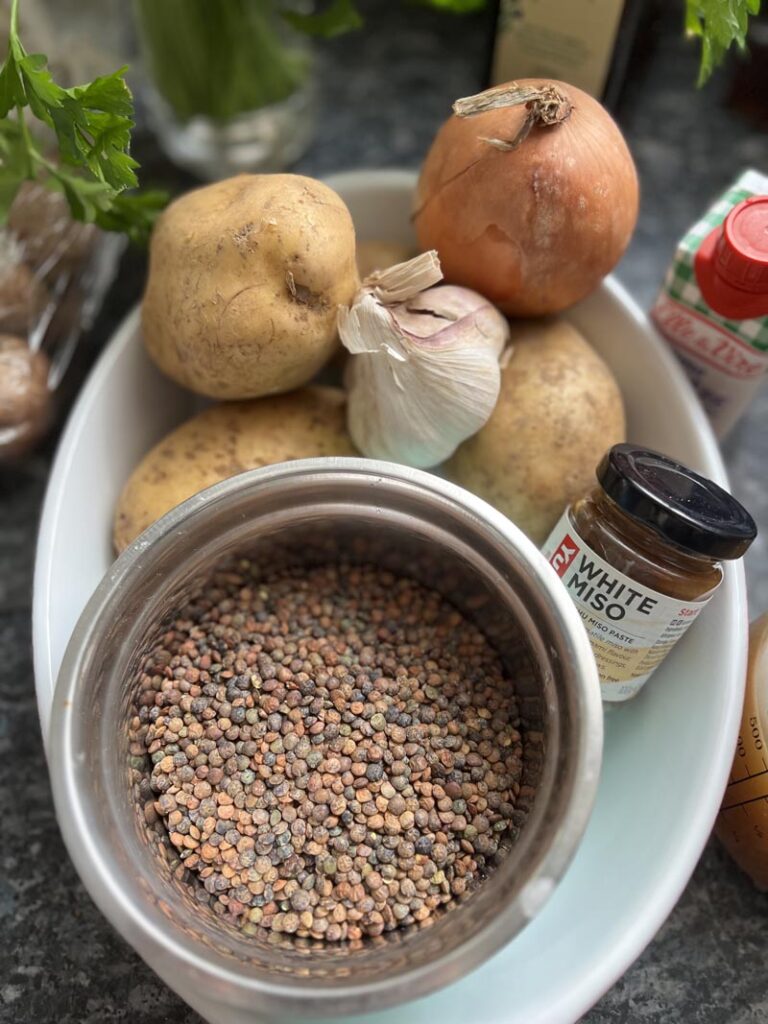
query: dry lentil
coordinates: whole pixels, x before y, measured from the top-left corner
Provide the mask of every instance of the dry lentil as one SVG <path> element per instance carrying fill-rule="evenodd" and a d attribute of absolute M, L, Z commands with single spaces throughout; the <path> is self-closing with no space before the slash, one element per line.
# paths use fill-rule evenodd
<path fill-rule="evenodd" d="M 436 593 L 416 583 L 372 567 L 328 566 L 256 579 L 258 568 L 244 561 L 220 571 L 172 623 L 141 666 L 129 740 L 132 765 L 145 750 L 141 813 L 148 826 L 161 819 L 173 846 L 216 913 L 230 915 L 248 935 L 263 929 L 329 942 L 358 938 L 427 920 L 439 906 L 473 888 L 491 866 L 504 834 L 521 826 L 534 791 L 523 782 L 525 737 L 512 684 L 483 633 Z"/>

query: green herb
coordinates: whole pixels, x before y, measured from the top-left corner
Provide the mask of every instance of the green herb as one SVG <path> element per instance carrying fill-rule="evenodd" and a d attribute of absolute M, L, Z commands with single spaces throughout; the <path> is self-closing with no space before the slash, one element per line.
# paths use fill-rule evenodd
<path fill-rule="evenodd" d="M 301 14 L 288 10 L 281 10 L 282 16 L 294 27 L 308 34 L 329 38 L 363 26 L 363 21 L 354 0 L 330 0 L 321 11 L 311 14 Z M 468 13 L 483 9 L 488 0 L 416 0 L 420 5 L 460 14 Z"/>
<path fill-rule="evenodd" d="M 168 198 L 161 192 L 147 192 L 137 195 L 124 195 L 125 191 L 138 186 L 137 163 L 130 155 L 130 135 L 134 126 L 132 97 L 124 78 L 126 67 L 81 86 L 64 89 L 53 80 L 44 54 L 27 54 L 18 34 L 18 0 L 12 0 L 8 53 L 0 71 L 0 224 L 5 221 L 17 191 L 24 180 L 34 180 L 64 192 L 74 219 L 100 224 L 104 229 L 123 231 L 138 242 L 146 239 L 153 220 Z M 27 114 L 52 130 L 58 145 L 58 159 L 50 160 L 30 131 Z"/>
<path fill-rule="evenodd" d="M 715 66 L 720 64 L 728 50 L 735 43 L 742 51 L 745 47 L 750 15 L 758 15 L 762 0 L 686 0 L 686 30 L 689 34 L 698 36 L 702 39 L 701 57 L 698 84 L 702 85 L 708 80 Z"/>
<path fill-rule="evenodd" d="M 152 76 L 158 91 L 180 121 L 185 122 L 197 115 L 204 115 L 216 121 L 225 121 L 241 113 L 285 100 L 302 85 L 308 69 L 308 54 L 286 44 L 288 32 L 268 2 L 261 0 L 134 0 Z"/>
<path fill-rule="evenodd" d="M 331 0 L 330 4 L 325 10 L 311 14 L 302 14 L 291 11 L 282 12 L 284 19 L 295 28 L 307 34 L 329 38 L 361 27 L 363 23 L 362 19 L 354 4 L 353 0 Z"/>
<path fill-rule="evenodd" d="M 299 13 L 289 9 L 279 8 L 283 18 L 296 29 L 310 35 L 330 38 L 362 27 L 364 22 L 357 8 L 355 0 L 328 0 L 320 11 L 310 14 Z M 480 10 L 486 6 L 487 0 L 412 0 L 420 5 L 460 14 L 468 13 Z"/>
<path fill-rule="evenodd" d="M 423 6 L 427 6 L 457 14 L 462 14 L 471 13 L 483 9 L 486 5 L 486 0 L 417 0 Z"/>

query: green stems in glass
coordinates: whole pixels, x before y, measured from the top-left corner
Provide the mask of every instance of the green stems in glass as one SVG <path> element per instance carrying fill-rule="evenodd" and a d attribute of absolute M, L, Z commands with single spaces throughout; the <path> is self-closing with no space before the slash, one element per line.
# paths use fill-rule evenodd
<path fill-rule="evenodd" d="M 283 101 L 303 85 L 309 70 L 309 55 L 285 41 L 288 32 L 269 0 L 134 0 L 148 65 L 156 87 L 181 123 L 200 115 L 222 123 L 237 115 Z"/>

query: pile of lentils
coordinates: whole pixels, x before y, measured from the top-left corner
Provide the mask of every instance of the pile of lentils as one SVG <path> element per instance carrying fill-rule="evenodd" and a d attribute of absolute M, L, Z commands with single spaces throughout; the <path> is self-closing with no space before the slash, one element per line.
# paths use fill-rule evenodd
<path fill-rule="evenodd" d="M 534 793 L 523 777 L 525 737 L 512 684 L 485 635 L 433 590 L 375 567 L 334 565 L 284 572 L 271 578 L 243 560 L 219 571 L 167 629 L 142 664 L 130 728 L 132 765 L 142 768 L 143 815 L 149 825 L 163 825 L 197 897 L 253 935 L 263 929 L 330 942 L 373 936 L 431 918 L 440 906 L 471 890 L 489 870 L 502 840 L 518 831 Z"/>

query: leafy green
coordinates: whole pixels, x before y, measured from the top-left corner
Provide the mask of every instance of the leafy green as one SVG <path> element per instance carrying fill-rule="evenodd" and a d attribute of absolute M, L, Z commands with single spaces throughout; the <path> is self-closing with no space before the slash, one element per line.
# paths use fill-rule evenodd
<path fill-rule="evenodd" d="M 0 209 L 9 209 L 18 189 L 27 176 L 28 155 L 25 142 L 22 136 L 20 128 L 16 122 L 7 119 L 0 122 Z"/>
<path fill-rule="evenodd" d="M 239 114 L 282 102 L 302 87 L 310 67 L 309 55 L 291 41 L 274 7 L 278 0 L 134 0 L 147 63 L 155 86 L 180 122 L 185 123 L 199 114 L 218 122 L 226 122 Z"/>
<path fill-rule="evenodd" d="M 155 220 L 169 200 L 166 192 L 158 190 L 144 190 L 136 193 L 121 193 L 112 200 L 108 209 L 99 212 L 96 217 L 96 221 L 103 229 L 124 233 L 134 242 L 142 244 L 150 233 Z"/>
<path fill-rule="evenodd" d="M 363 20 L 357 8 L 355 0 L 330 0 L 323 10 L 310 14 L 300 13 L 290 10 L 281 10 L 282 17 L 295 29 L 310 35 L 330 38 L 363 26 Z M 422 5 L 456 13 L 468 13 L 482 9 L 486 6 L 487 0 L 415 0 Z"/>
<path fill-rule="evenodd" d="M 44 54 L 27 54 L 18 35 L 18 0 L 12 2 L 8 51 L 0 73 L 0 223 L 4 222 L 20 184 L 26 180 L 38 180 L 50 187 L 64 192 L 74 219 L 97 223 L 106 229 L 123 231 L 136 241 L 144 241 L 165 200 L 156 192 L 142 195 L 124 195 L 125 190 L 137 188 L 137 163 L 130 155 L 131 132 L 134 126 L 132 96 L 124 78 L 126 67 L 81 86 L 65 89 L 53 80 Z M 51 161 L 39 150 L 26 121 L 27 112 L 53 132 L 58 146 L 58 162 Z"/>
<path fill-rule="evenodd" d="M 486 5 L 486 0 L 417 0 L 421 5 L 458 14 L 462 14 L 471 13 L 483 9 Z"/>
<path fill-rule="evenodd" d="M 698 84 L 702 85 L 707 81 L 715 67 L 721 63 L 726 53 L 734 43 L 740 48 L 744 50 L 750 15 L 758 15 L 762 0 L 686 0 L 686 32 L 701 38 L 701 61 L 699 73 Z"/>
<path fill-rule="evenodd" d="M 353 0 L 332 0 L 325 10 L 316 13 L 306 14 L 288 10 L 281 12 L 284 19 L 296 29 L 310 35 L 330 38 L 361 27 L 363 22 Z"/>

